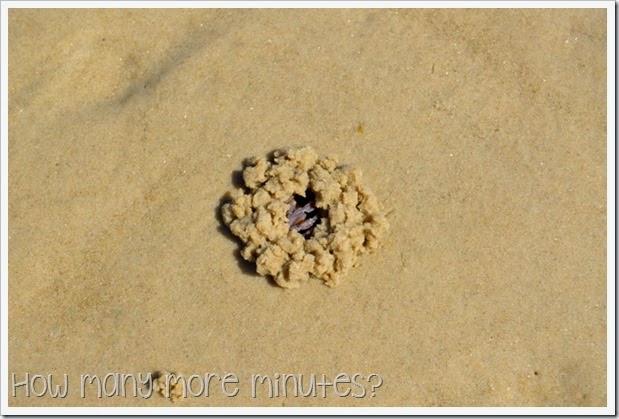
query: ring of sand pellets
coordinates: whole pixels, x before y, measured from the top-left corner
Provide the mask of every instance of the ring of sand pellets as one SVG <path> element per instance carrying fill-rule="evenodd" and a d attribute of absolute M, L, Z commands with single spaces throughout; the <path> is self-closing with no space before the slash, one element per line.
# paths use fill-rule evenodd
<path fill-rule="evenodd" d="M 244 245 L 240 253 L 244 259 L 256 264 L 257 273 L 264 276 L 272 276 L 277 284 L 284 288 L 296 288 L 311 277 L 323 280 L 327 286 L 336 286 L 352 267 L 357 265 L 361 255 L 376 248 L 382 235 L 388 227 L 382 208 L 373 194 L 361 184 L 361 172 L 356 169 L 338 166 L 336 157 L 321 157 L 310 147 L 276 150 L 271 158 L 251 158 L 242 172 L 246 189 L 237 189 L 227 194 L 228 201 L 222 207 L 223 220 L 233 234 L 239 237 Z"/>

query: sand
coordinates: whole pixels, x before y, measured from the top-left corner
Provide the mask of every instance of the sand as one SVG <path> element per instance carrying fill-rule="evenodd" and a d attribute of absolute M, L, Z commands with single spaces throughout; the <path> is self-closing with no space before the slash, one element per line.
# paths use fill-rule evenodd
<path fill-rule="evenodd" d="M 606 403 L 606 10 L 29 10 L 9 11 L 9 371 L 22 381 L 25 373 L 70 377 L 67 397 L 26 397 L 22 386 L 9 401 L 10 406 L 599 406 Z M 218 215 L 223 195 L 231 189 L 245 158 L 268 153 L 283 146 L 308 146 L 363 170 L 364 182 L 387 208 L 390 228 L 379 250 L 364 257 L 337 289 L 312 280 L 297 290 L 280 289 L 239 257 L 240 244 L 224 227 Z M 239 392 L 230 398 L 215 384 L 208 397 L 188 397 L 173 404 L 162 397 L 99 397 L 90 388 L 80 397 L 81 374 L 134 374 L 166 370 L 192 374 L 236 374 Z M 251 374 L 314 374 L 332 381 L 339 374 L 361 374 L 366 397 L 336 395 L 331 387 L 313 397 L 271 397 L 262 389 L 251 397 Z"/>

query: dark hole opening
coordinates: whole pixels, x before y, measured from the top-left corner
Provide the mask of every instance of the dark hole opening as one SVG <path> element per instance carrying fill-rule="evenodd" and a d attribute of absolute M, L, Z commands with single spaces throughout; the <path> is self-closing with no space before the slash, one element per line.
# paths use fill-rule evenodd
<path fill-rule="evenodd" d="M 306 190 L 305 197 L 295 194 L 285 202 L 291 206 L 286 213 L 289 221 L 289 226 L 291 230 L 296 230 L 306 238 L 310 238 L 313 234 L 316 227 L 326 215 L 324 210 L 315 206 L 315 193 L 311 190 Z"/>

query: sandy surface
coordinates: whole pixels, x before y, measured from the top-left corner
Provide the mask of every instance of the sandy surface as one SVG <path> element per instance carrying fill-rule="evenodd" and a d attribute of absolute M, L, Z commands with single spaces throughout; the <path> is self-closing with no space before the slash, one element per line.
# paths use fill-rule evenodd
<path fill-rule="evenodd" d="M 11 10 L 9 14 L 9 274 L 9 373 L 52 374 L 55 380 L 70 375 L 67 398 L 25 397 L 22 386 L 10 405 L 172 405 L 162 398 L 79 396 L 80 374 L 134 373 L 169 370 L 187 374 L 234 373 L 240 380 L 238 396 L 228 398 L 215 386 L 207 396 L 178 401 L 179 406 L 299 406 L 606 405 L 606 10 Z M 243 159 L 287 145 L 307 145 L 362 169 L 365 183 L 388 208 L 391 228 L 380 250 L 364 258 L 340 287 L 332 289 L 315 280 L 296 290 L 279 289 L 238 259 L 239 243 L 223 229 L 217 211 Z M 329 387 L 326 397 L 250 397 L 251 374 L 336 375 L 340 373 L 380 374 L 384 382 L 370 398 L 337 397 Z"/>

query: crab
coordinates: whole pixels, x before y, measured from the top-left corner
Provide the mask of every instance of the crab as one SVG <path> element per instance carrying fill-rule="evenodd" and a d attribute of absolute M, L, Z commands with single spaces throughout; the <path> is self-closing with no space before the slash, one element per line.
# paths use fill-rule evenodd
<path fill-rule="evenodd" d="M 302 197 L 295 195 L 289 198 L 286 202 L 290 207 L 286 214 L 289 221 L 290 230 L 296 230 L 306 238 L 311 237 L 314 228 L 318 223 L 320 219 L 315 202 L 311 197 Z"/>

